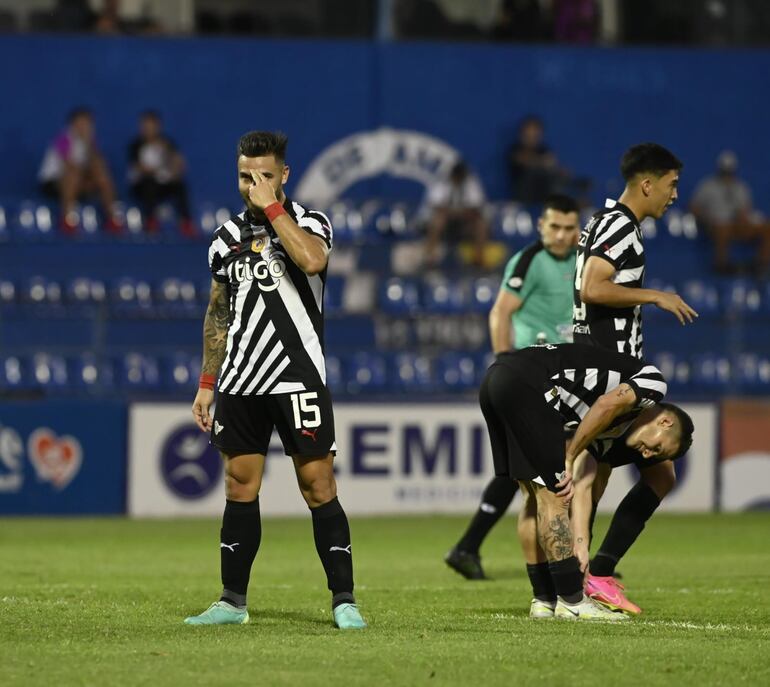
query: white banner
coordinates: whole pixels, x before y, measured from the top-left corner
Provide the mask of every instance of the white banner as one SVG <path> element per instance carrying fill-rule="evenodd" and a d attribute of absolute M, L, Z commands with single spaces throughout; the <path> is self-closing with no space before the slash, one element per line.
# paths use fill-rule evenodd
<path fill-rule="evenodd" d="M 442 513 L 471 512 L 477 507 L 481 493 L 493 473 L 487 433 L 479 408 L 474 404 L 339 404 L 334 404 L 338 450 L 336 464 L 339 498 L 349 514 Z M 208 444 L 208 437 L 194 427 L 188 404 L 137 404 L 130 407 L 128 509 L 132 516 L 215 516 L 221 514 L 224 501 L 222 465 L 216 451 Z M 714 500 L 714 471 L 717 412 L 712 405 L 685 406 L 696 426 L 695 440 L 690 454 L 681 464 L 680 481 L 675 491 L 664 500 L 661 510 L 710 511 Z M 292 515 L 308 512 L 296 484 L 291 459 L 284 455 L 276 434 L 270 448 L 260 499 L 264 515 Z M 633 468 L 615 470 L 600 508 L 612 511 L 635 481 Z"/>

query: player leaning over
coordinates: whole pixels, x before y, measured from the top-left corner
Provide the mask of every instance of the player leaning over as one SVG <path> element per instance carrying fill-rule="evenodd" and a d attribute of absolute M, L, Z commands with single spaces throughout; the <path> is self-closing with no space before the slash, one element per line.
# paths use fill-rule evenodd
<path fill-rule="evenodd" d="M 569 502 L 573 492 L 571 472 L 574 459 L 595 442 L 619 442 L 638 452 L 654 451 L 659 457 L 674 458 L 689 446 L 692 426 L 685 414 L 672 406 L 656 405 L 666 393 L 666 383 L 657 368 L 631 357 L 580 344 L 543 345 L 499 355 L 486 374 L 480 390 L 480 404 L 488 429 L 496 475 L 517 479 L 536 504 L 535 517 L 526 519 L 527 527 L 518 527 L 533 593 L 530 616 L 537 618 L 624 620 L 629 616 L 608 610 L 584 595 L 583 576 L 575 550 L 569 515 Z M 565 451 L 563 430 L 576 430 Z"/>
<path fill-rule="evenodd" d="M 332 244 L 332 228 L 327 218 L 288 199 L 282 189 L 290 173 L 285 161 L 286 137 L 279 133 L 249 132 L 239 140 L 237 165 L 239 190 L 248 209 L 216 229 L 208 254 L 212 279 L 210 303 L 204 320 L 204 349 L 201 384 L 192 409 L 198 427 L 211 433 L 211 443 L 219 449 L 225 463 L 226 503 L 222 522 L 220 548 L 223 591 L 220 599 L 201 614 L 184 620 L 188 625 L 248 623 L 246 597 L 251 567 L 259 548 L 261 536 L 259 494 L 269 440 L 275 426 L 287 454 L 292 457 L 301 493 L 311 511 L 316 548 L 326 574 L 336 626 L 345 629 L 366 627 L 353 598 L 353 573 L 350 535 L 347 517 L 337 498 L 333 462 L 336 450 L 331 399 L 325 384 L 322 304 L 328 257 Z M 213 386 L 218 376 L 219 395 L 213 422 L 208 412 L 214 397 Z"/>
<path fill-rule="evenodd" d="M 645 254 L 640 222 L 649 217 L 659 220 L 677 197 L 677 187 L 682 163 L 667 149 L 654 142 L 632 146 L 622 157 L 621 171 L 627 185 L 618 202 L 608 201 L 605 209 L 595 214 L 581 234 L 578 249 L 575 280 L 573 325 L 574 341 L 594 345 L 611 351 L 625 353 L 641 359 L 643 355 L 641 305 L 652 304 L 671 313 L 682 323 L 692 322 L 697 313 L 676 294 L 644 288 Z M 676 481 L 673 463 L 667 460 L 646 466 L 642 471 L 639 481 L 618 506 L 604 540 L 591 564 L 586 589 L 594 598 L 633 613 L 639 613 L 641 609 L 626 598 L 613 576 L 616 564 L 637 538 L 665 495 L 671 491 Z"/>
<path fill-rule="evenodd" d="M 539 239 L 514 255 L 507 264 L 496 301 L 489 315 L 489 327 L 493 352 L 497 354 L 511 350 L 511 328 L 513 328 L 513 344 L 518 350 L 537 343 L 557 343 L 571 341 L 573 285 L 575 266 L 575 249 L 579 232 L 579 207 L 574 199 L 561 195 L 553 195 L 545 201 L 538 223 Z M 480 547 L 488 534 L 510 505 L 518 488 L 517 482 L 506 477 L 493 477 L 484 490 L 481 503 L 465 533 L 445 557 L 446 564 L 468 579 L 486 579 L 479 553 Z"/>

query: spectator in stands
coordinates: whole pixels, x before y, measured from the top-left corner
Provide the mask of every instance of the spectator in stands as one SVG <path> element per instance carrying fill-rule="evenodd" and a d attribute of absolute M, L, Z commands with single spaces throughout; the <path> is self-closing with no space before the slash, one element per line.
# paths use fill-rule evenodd
<path fill-rule="evenodd" d="M 113 233 L 118 232 L 121 227 L 115 215 L 115 188 L 109 169 L 96 143 L 93 114 L 88 108 L 78 107 L 69 114 L 66 128 L 55 137 L 46 151 L 38 176 L 42 191 L 46 196 L 57 199 L 60 203 L 62 231 L 68 234 L 74 233 L 78 225 L 77 202 L 93 194 L 98 194 L 104 211 L 105 219 L 105 229 Z"/>
<path fill-rule="evenodd" d="M 569 171 L 561 166 L 556 156 L 544 141 L 544 128 L 542 120 L 537 116 L 529 115 L 522 120 L 519 126 L 517 139 L 510 149 L 508 159 L 513 186 L 512 193 L 513 199 L 528 204 L 542 204 L 551 195 L 568 193 L 579 198 L 583 197 L 590 186 L 589 180 L 572 176 Z"/>
<path fill-rule="evenodd" d="M 547 26 L 539 0 L 502 0 L 494 23 L 491 29 L 491 36 L 493 40 L 504 41 L 540 41 L 552 38 Z"/>
<path fill-rule="evenodd" d="M 478 266 L 484 265 L 484 251 L 489 235 L 489 225 L 484 211 L 485 195 L 480 183 L 463 161 L 457 161 L 451 169 L 447 178 L 438 182 L 429 188 L 427 194 L 427 204 L 430 215 L 428 221 L 425 254 L 425 264 L 434 267 L 438 262 L 439 244 L 444 233 L 450 231 L 470 234 L 474 246 L 473 263 Z"/>
<path fill-rule="evenodd" d="M 174 142 L 163 133 L 161 116 L 157 111 L 147 110 L 140 115 L 139 126 L 139 135 L 129 144 L 129 176 L 132 192 L 141 206 L 147 231 L 154 234 L 158 229 L 157 207 L 165 201 L 172 201 L 180 217 L 180 231 L 187 236 L 193 236 L 195 232 L 191 218 L 186 183 L 184 177 L 186 162 Z"/>
<path fill-rule="evenodd" d="M 770 223 L 753 210 L 751 190 L 748 185 L 737 176 L 738 160 L 733 151 L 725 150 L 717 157 L 717 170 L 715 174 L 701 181 L 696 188 L 691 203 L 692 212 L 710 235 L 714 243 L 714 269 L 720 273 L 734 273 L 740 270 L 738 266 L 730 261 L 730 244 L 735 241 L 759 241 L 759 250 L 751 268 L 757 274 L 766 275 L 770 266 Z"/>

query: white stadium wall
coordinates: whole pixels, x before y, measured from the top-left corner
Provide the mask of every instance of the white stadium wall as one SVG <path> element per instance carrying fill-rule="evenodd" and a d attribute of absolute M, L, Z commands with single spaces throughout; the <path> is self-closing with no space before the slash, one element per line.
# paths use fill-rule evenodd
<path fill-rule="evenodd" d="M 481 412 L 475 404 L 339 404 L 334 405 L 338 452 L 336 461 L 340 498 L 349 514 L 448 513 L 470 513 L 476 508 L 482 491 L 492 473 L 491 454 Z M 128 513 L 134 516 L 219 516 L 223 506 L 222 470 L 217 454 L 208 444 L 208 437 L 194 428 L 188 404 L 133 404 L 129 413 Z M 696 431 L 693 447 L 681 464 L 679 486 L 663 503 L 661 510 L 694 512 L 712 510 L 716 501 L 716 452 L 718 413 L 716 405 L 684 405 L 695 421 Z M 292 466 L 274 434 L 260 497 L 262 512 L 266 515 L 299 515 L 308 512 L 296 485 Z M 613 510 L 635 480 L 633 468 L 624 468 L 614 472 L 600 510 Z"/>

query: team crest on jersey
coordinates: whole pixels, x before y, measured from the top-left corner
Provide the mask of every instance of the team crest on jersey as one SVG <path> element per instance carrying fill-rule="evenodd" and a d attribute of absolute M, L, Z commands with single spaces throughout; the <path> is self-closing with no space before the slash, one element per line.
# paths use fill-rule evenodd
<path fill-rule="evenodd" d="M 252 240 L 251 247 L 251 251 L 255 253 L 261 253 L 266 246 L 266 242 L 264 237 L 260 237 Z"/>

